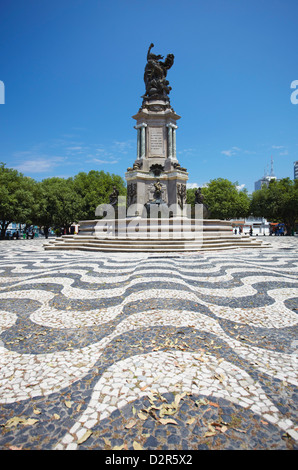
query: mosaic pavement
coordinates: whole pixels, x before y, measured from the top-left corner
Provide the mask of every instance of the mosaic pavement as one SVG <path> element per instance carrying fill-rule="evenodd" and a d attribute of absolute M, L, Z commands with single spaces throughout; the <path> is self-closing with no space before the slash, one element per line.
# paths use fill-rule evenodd
<path fill-rule="evenodd" d="M 298 237 L 267 237 L 273 247 L 265 250 L 249 249 L 190 254 L 160 255 L 148 254 L 130 255 L 75 252 L 44 252 L 41 240 L 1 241 L 0 249 L 0 449 L 19 449 L 183 450 L 214 449 L 298 449 L 297 399 L 298 317 Z"/>

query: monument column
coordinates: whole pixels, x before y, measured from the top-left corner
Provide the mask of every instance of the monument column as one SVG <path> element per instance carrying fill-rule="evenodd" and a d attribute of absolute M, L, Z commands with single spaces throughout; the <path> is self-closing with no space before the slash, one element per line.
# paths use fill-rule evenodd
<path fill-rule="evenodd" d="M 176 114 L 170 103 L 168 95 L 171 89 L 166 78 L 169 70 L 173 64 L 174 60 L 173 54 L 168 54 L 164 61 L 160 60 L 163 56 L 152 54 L 151 50 L 154 44 L 151 44 L 148 51 L 144 77 L 146 91 L 143 97 L 142 105 L 137 114 L 132 117 L 136 120 L 135 127 L 137 131 L 137 158 L 133 165 L 127 169 L 126 178 L 129 196 L 134 188 L 134 202 L 137 206 L 137 211 L 146 218 L 151 209 L 164 210 L 175 204 L 182 204 L 185 198 L 181 191 L 185 187 L 188 176 L 187 170 L 178 163 L 176 152 L 176 123 L 180 116 Z M 179 193 L 177 188 L 182 189 Z M 133 198 L 129 197 L 130 203 Z"/>
<path fill-rule="evenodd" d="M 171 159 L 172 159 L 173 155 L 173 147 L 172 130 L 172 126 L 171 124 L 167 124 L 168 132 L 168 153 L 167 157 Z"/>
<path fill-rule="evenodd" d="M 141 157 L 139 158 L 145 158 L 146 145 L 146 133 L 145 129 L 147 126 L 147 124 L 143 123 L 141 127 Z"/>
<path fill-rule="evenodd" d="M 137 159 L 139 159 L 141 154 L 141 150 L 140 146 L 141 142 L 141 132 L 140 128 L 137 128 Z"/>
<path fill-rule="evenodd" d="M 173 133 L 172 137 L 173 149 L 173 155 L 172 155 L 174 160 L 177 160 L 176 151 L 176 132 L 177 126 L 174 126 L 173 124 Z"/>
<path fill-rule="evenodd" d="M 176 153 L 176 130 L 178 126 L 172 123 L 168 123 L 170 124 L 167 124 L 168 132 L 168 158 L 175 160 L 177 160 Z"/>
<path fill-rule="evenodd" d="M 147 123 L 143 123 L 135 126 L 134 126 L 137 131 L 137 159 L 140 159 L 145 157 L 146 145 L 146 133 L 145 128 L 147 127 Z"/>

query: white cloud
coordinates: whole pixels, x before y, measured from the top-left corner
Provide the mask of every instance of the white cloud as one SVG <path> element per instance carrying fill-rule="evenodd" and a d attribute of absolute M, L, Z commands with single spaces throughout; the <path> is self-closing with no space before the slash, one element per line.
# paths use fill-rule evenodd
<path fill-rule="evenodd" d="M 236 188 L 239 192 L 240 191 L 244 189 L 245 185 L 246 184 L 240 184 L 242 185 L 237 185 Z"/>
<path fill-rule="evenodd" d="M 282 145 L 272 145 L 272 149 L 279 150 L 280 150 L 279 155 L 284 156 L 289 154 L 287 149 L 286 146 Z"/>
<path fill-rule="evenodd" d="M 89 160 L 86 162 L 90 162 L 102 164 L 117 164 L 118 162 L 118 160 L 103 160 L 95 158 L 93 158 Z"/>
<path fill-rule="evenodd" d="M 67 150 L 72 150 L 70 151 L 75 150 L 81 150 L 84 148 L 81 146 L 74 146 L 72 147 L 67 147 Z"/>
<path fill-rule="evenodd" d="M 238 151 L 242 150 L 241 149 L 235 146 L 234 146 L 230 149 L 226 150 L 222 150 L 221 153 L 229 157 L 235 155 Z"/>
<path fill-rule="evenodd" d="M 196 183 L 186 183 L 187 190 L 188 189 L 200 188 L 198 187 L 200 186 Z"/>
<path fill-rule="evenodd" d="M 69 156 L 78 156 L 86 148 L 82 146 L 82 142 L 73 141 L 62 138 L 54 138 L 47 142 L 38 142 L 31 146 L 28 150 L 16 151 L 12 154 L 12 158 L 14 161 L 13 167 L 24 174 L 33 173 L 35 174 L 51 172 L 55 169 L 72 163 L 68 159 Z"/>
<path fill-rule="evenodd" d="M 225 155 L 230 157 L 232 155 L 232 151 L 230 150 L 224 150 L 220 152 Z"/>
<path fill-rule="evenodd" d="M 188 189 L 192 189 L 199 188 L 208 187 L 208 183 L 199 184 L 197 183 L 186 183 L 187 190 Z"/>
<path fill-rule="evenodd" d="M 66 158 L 62 157 L 53 157 L 51 156 L 35 157 L 34 156 L 30 159 L 25 160 L 18 165 L 15 165 L 14 168 L 23 173 L 41 173 L 49 171 L 63 163 L 65 163 Z M 21 153 L 27 153 L 26 151 Z"/>
<path fill-rule="evenodd" d="M 135 143 L 136 142 L 132 140 L 129 140 L 125 141 L 114 141 L 112 147 L 114 151 L 123 154 L 127 154 L 132 148 Z"/>

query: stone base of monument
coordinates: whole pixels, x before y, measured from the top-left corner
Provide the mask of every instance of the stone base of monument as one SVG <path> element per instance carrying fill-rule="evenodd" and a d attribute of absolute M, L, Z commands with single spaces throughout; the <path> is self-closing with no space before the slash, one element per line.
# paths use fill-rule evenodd
<path fill-rule="evenodd" d="M 272 246 L 260 238 L 246 235 L 238 236 L 234 235 L 232 223 L 227 221 L 209 219 L 205 220 L 199 220 L 183 218 L 153 219 L 136 218 L 114 220 L 93 220 L 80 222 L 80 231 L 78 235 L 66 235 L 49 241 L 44 246 L 45 250 L 79 250 L 88 251 L 146 253 L 156 252 L 160 253 L 175 252 L 194 252 L 243 248 L 264 248 Z"/>

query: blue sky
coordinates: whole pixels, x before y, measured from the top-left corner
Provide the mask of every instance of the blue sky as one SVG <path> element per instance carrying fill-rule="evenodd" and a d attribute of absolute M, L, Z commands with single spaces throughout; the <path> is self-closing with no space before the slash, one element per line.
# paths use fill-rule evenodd
<path fill-rule="evenodd" d="M 291 102 L 291 83 L 298 78 L 298 4 L 297 0 L 100 0 L 0 0 L 0 80 L 5 84 L 5 104 L 0 104 L 0 160 L 38 180 L 53 176 L 67 177 L 93 169 L 123 175 L 136 158 L 136 131 L 132 117 L 140 108 L 144 91 L 143 75 L 149 43 L 155 43 L 154 52 L 165 56 L 169 53 L 175 54 L 175 63 L 167 74 L 172 88 L 170 95 L 172 108 L 181 116 L 177 133 L 178 162 L 189 170 L 189 185 L 202 185 L 212 179 L 223 176 L 252 192 L 255 182 L 270 170 L 270 158 L 274 160 L 274 171 L 277 177 L 293 177 L 293 162 L 298 159 L 298 106 Z"/>

